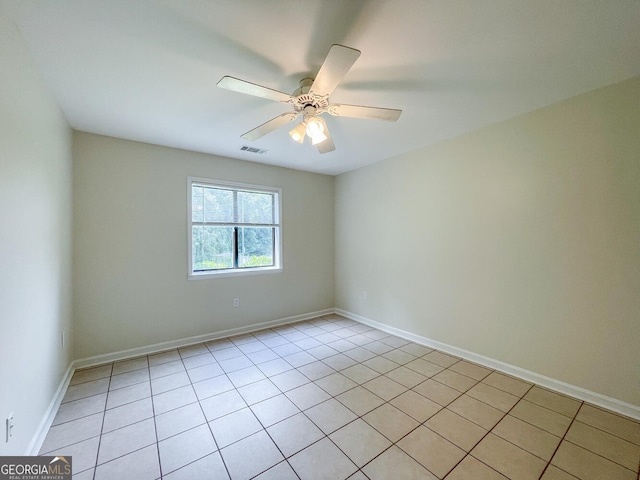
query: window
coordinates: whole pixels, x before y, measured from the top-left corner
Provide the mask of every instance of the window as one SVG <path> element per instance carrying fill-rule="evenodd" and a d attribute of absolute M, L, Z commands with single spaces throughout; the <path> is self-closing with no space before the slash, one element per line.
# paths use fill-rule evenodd
<path fill-rule="evenodd" d="M 189 278 L 205 278 L 213 276 L 266 273 L 280 271 L 282 267 L 281 250 L 280 203 L 281 189 L 277 188 L 233 183 L 188 177 L 189 251 Z"/>

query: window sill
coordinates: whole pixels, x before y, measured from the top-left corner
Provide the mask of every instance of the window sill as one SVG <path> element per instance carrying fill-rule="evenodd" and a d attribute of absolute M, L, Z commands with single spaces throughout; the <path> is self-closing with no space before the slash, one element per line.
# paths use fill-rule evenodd
<path fill-rule="evenodd" d="M 229 270 L 224 270 L 216 272 L 206 271 L 208 272 L 197 272 L 188 274 L 188 280 L 203 280 L 219 278 L 256 275 L 273 274 L 282 272 L 282 267 L 263 267 L 259 268 L 252 268 Z"/>

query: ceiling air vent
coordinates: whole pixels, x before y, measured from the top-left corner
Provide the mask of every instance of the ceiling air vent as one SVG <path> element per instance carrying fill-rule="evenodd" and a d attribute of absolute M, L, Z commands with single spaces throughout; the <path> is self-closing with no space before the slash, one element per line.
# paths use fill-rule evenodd
<path fill-rule="evenodd" d="M 248 146 L 242 146 L 240 149 L 240 150 L 252 153 L 260 154 L 264 154 L 268 151 L 266 150 Z"/>

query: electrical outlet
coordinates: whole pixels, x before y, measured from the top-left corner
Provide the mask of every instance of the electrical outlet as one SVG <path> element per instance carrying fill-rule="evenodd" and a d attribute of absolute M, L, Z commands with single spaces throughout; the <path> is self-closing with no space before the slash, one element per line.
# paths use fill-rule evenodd
<path fill-rule="evenodd" d="M 363 291 L 363 299 L 366 300 L 368 299 L 368 291 Z"/>
<path fill-rule="evenodd" d="M 12 413 L 6 418 L 5 422 L 6 430 L 6 442 L 7 444 L 13 435 L 14 421 L 14 414 Z"/>
<path fill-rule="evenodd" d="M 234 307 L 239 307 L 239 298 L 234 298 L 233 303 Z"/>

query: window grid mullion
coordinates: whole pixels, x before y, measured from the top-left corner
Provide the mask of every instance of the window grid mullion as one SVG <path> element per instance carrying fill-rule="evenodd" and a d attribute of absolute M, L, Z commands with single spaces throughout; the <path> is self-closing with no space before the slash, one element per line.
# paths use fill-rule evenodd
<path fill-rule="evenodd" d="M 239 258 L 238 251 L 238 228 L 234 226 L 233 233 L 233 250 L 232 254 L 233 268 L 236 269 L 238 268 L 238 256 Z"/>
<path fill-rule="evenodd" d="M 233 190 L 233 220 L 236 224 L 233 229 L 233 237 L 232 254 L 233 268 L 236 269 L 238 268 L 238 256 L 239 258 L 238 249 L 238 229 L 237 225 L 238 221 L 238 192 L 235 190 Z"/>

